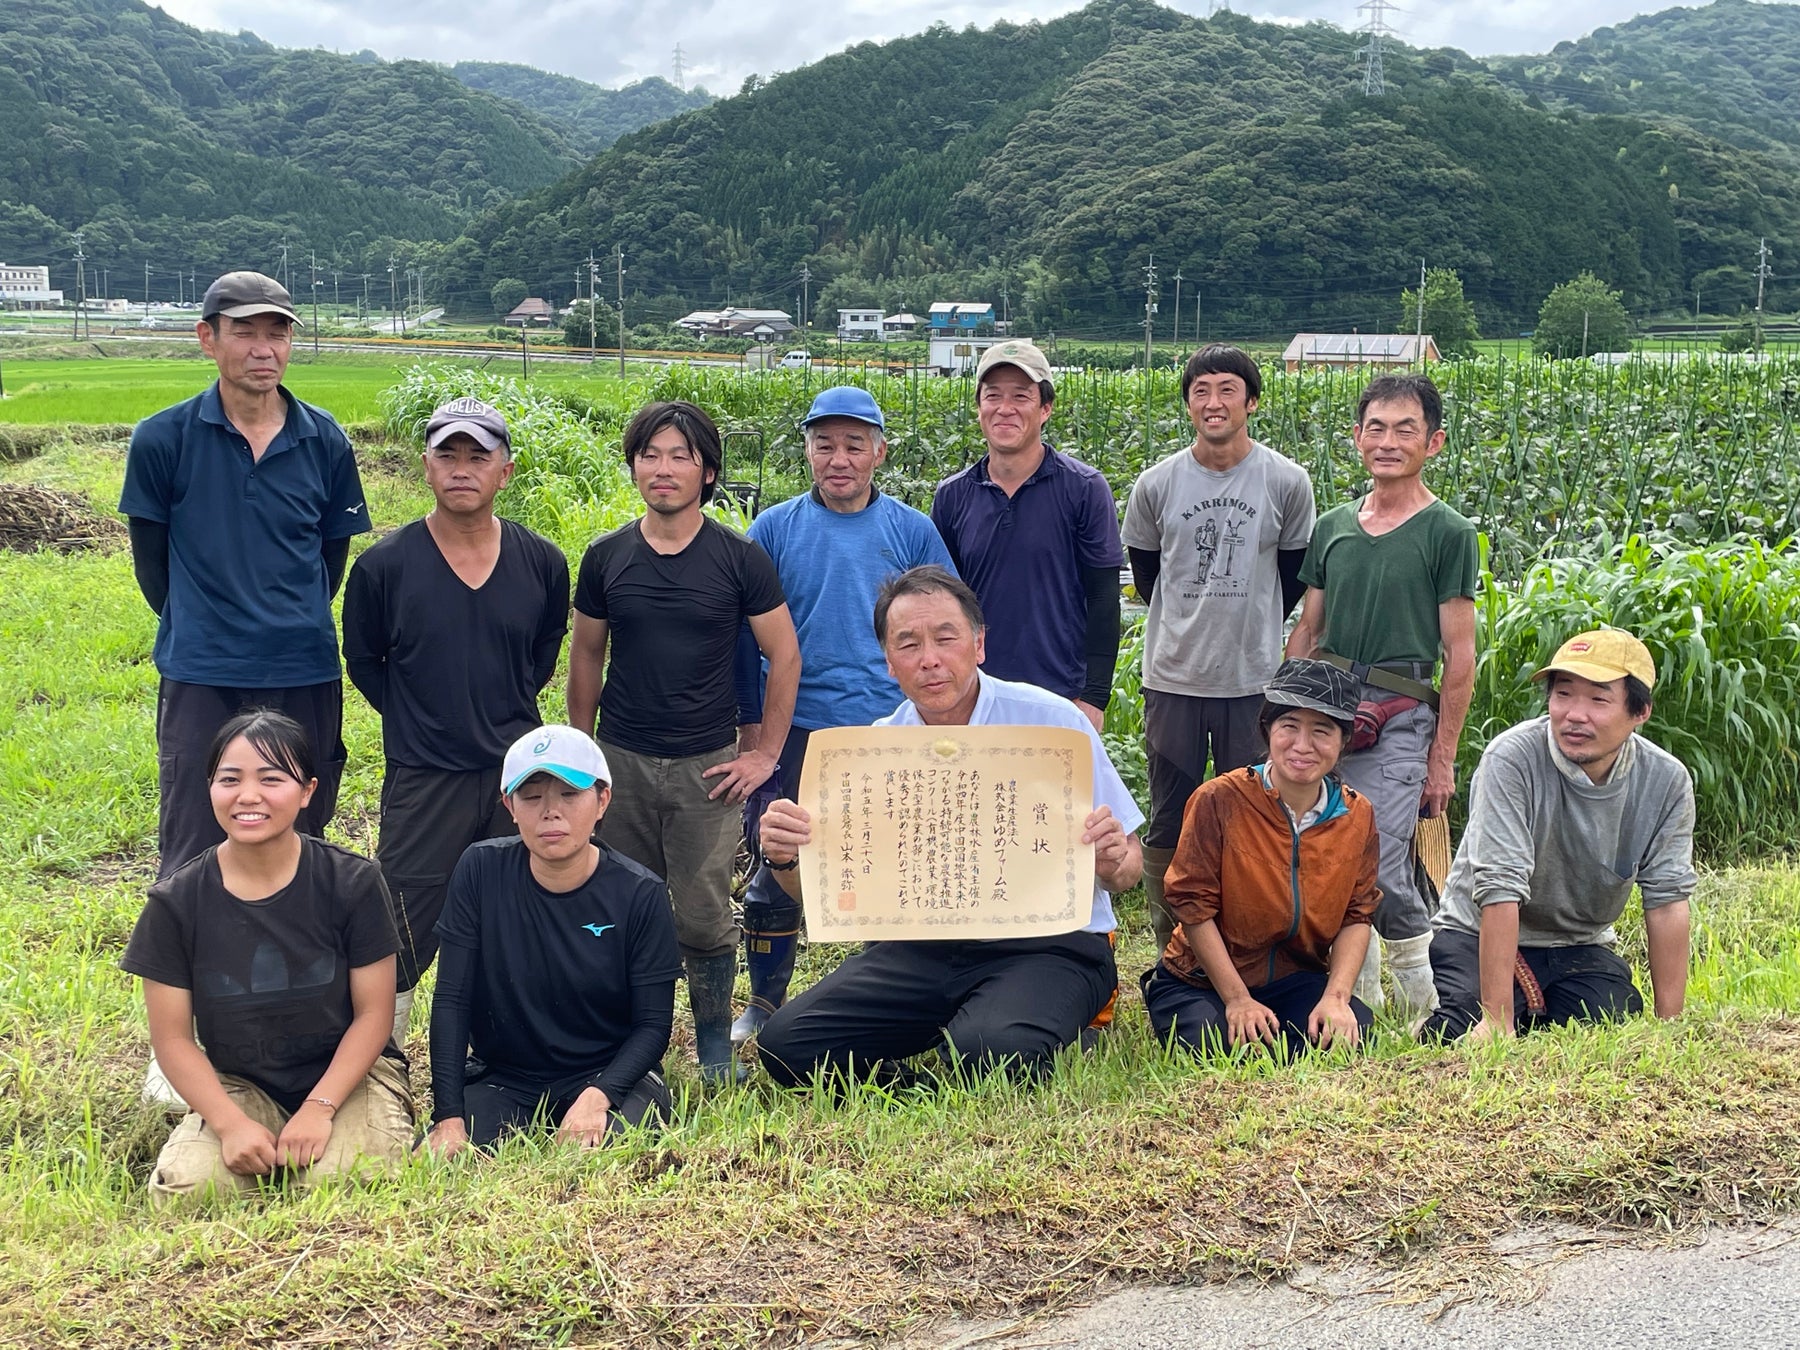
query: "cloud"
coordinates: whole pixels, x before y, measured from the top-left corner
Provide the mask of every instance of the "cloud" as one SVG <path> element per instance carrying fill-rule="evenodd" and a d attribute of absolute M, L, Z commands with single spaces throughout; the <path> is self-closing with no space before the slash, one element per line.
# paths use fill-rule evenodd
<path fill-rule="evenodd" d="M 674 46 L 681 45 L 688 83 L 733 94 L 747 74 L 792 70 L 855 43 L 901 37 L 942 21 L 952 27 L 1049 18 L 1079 7 L 1068 0 L 1003 0 L 999 3 L 923 3 L 919 0 L 839 0 L 827 5 L 753 4 L 738 0 L 666 0 L 646 5 L 617 0 L 547 0 L 532 6 L 496 5 L 487 0 L 275 0 L 160 0 L 168 14 L 198 27 L 230 32 L 247 29 L 282 47 L 322 47 L 347 53 L 368 49 L 387 59 L 416 58 L 451 64 L 464 60 L 512 61 L 615 86 L 648 76 L 672 77 Z M 1454 46 L 1477 54 L 1548 51 L 1555 43 L 1651 9 L 1632 0 L 1594 0 L 1576 7 L 1547 0 L 1454 0 L 1434 7 L 1392 11 L 1387 18 L 1401 40 L 1415 46 Z M 1351 0 L 1286 0 L 1266 7 L 1239 0 L 1232 7 L 1255 18 L 1292 23 L 1320 20 L 1354 28 L 1362 20 Z M 1210 0 L 1184 0 L 1173 8 L 1206 14 Z"/>

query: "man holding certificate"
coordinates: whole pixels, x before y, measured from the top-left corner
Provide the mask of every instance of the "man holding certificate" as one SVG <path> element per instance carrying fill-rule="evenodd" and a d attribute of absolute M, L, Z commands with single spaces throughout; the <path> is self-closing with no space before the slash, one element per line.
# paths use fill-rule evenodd
<path fill-rule="evenodd" d="M 1079 788 L 1057 800 L 1090 802 L 1064 844 L 1053 841 L 1054 822 L 1037 829 L 1029 803 L 1010 815 L 993 804 L 1026 770 L 1010 780 L 971 757 L 949 776 L 987 806 L 990 816 L 961 849 L 965 819 L 910 817 L 909 856 L 898 860 L 898 874 L 913 888 L 908 931 L 964 916 L 951 909 L 1019 910 L 1022 929 L 1061 902 L 1053 897 L 1002 897 L 1005 858 L 996 867 L 989 830 L 1029 857 L 1040 843 L 1081 859 L 1084 906 L 1058 931 L 1021 937 L 877 940 L 781 1008 L 760 1032 L 760 1058 L 776 1083 L 796 1087 L 819 1073 L 870 1075 L 887 1084 L 914 1081 L 901 1061 L 939 1046 L 977 1073 L 999 1066 L 1026 1076 L 1040 1075 L 1107 1003 L 1116 988 L 1110 895 L 1137 884 L 1143 863 L 1136 831 L 1144 821 L 1087 718 L 1069 700 L 1030 685 L 993 679 L 981 673 L 985 625 L 975 592 L 942 568 L 926 565 L 891 578 L 882 586 L 874 612 L 875 631 L 905 702 L 876 728 L 944 728 L 941 749 L 951 763 L 960 751 L 953 728 L 1069 729 L 1082 733 L 1091 763 L 1080 765 Z M 802 895 L 834 860 L 816 858 L 802 871 L 803 854 L 815 851 L 815 813 L 785 797 L 771 805 L 761 821 L 762 853 L 787 894 L 818 903 L 820 895 Z M 845 810 L 853 823 L 843 839 L 855 840 L 855 813 L 907 816 L 905 806 L 895 807 L 883 756 L 898 753 L 878 735 L 864 732 L 869 768 L 842 780 L 863 783 L 862 799 Z M 892 909 L 892 895 L 862 897 L 848 880 L 833 885 L 833 906 Z M 878 876 L 851 862 L 844 875 L 863 874 L 863 889 L 892 886 L 886 863 Z M 956 896 L 920 883 L 933 875 L 955 878 Z M 1026 729 L 1011 753 L 1029 758 L 1035 737 Z"/>

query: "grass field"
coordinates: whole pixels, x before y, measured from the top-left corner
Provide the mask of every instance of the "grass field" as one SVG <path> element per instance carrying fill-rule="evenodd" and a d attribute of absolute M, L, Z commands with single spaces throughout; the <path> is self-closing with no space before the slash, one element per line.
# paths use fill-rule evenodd
<path fill-rule="evenodd" d="M 1523 1223 L 1593 1224 L 1653 1241 L 1793 1203 L 1800 1185 L 1800 876 L 1784 865 L 1707 872 L 1702 887 L 1690 1011 L 1683 1021 L 1551 1034 L 1482 1053 L 1420 1048 L 1385 1026 L 1368 1054 L 1279 1067 L 1254 1059 L 1198 1065 L 1153 1046 L 1131 978 L 1151 961 L 1140 896 L 1123 898 L 1125 991 L 1117 1027 L 1034 1092 L 998 1080 L 922 1095 L 781 1096 L 763 1082 L 705 1099 L 698 1090 L 681 1012 L 669 1067 L 685 1102 L 676 1127 L 590 1156 L 522 1143 L 485 1162 L 415 1163 L 391 1185 L 267 1197 L 175 1219 L 150 1213 L 141 1186 L 165 1125 L 135 1101 L 147 1045 L 137 989 L 115 966 L 150 872 L 154 806 L 152 626 L 122 552 L 70 556 L 0 554 L 0 1048 L 0 1341 L 7 1346 L 595 1344 L 757 1346 L 922 1333 L 935 1318 L 1051 1308 L 1090 1295 L 1102 1282 L 1277 1277 L 1307 1262 L 1359 1257 L 1387 1264 L 1397 1297 L 1481 1293 L 1496 1272 L 1487 1243 Z M 369 847 L 378 783 L 377 719 L 352 693 L 345 728 L 351 761 L 336 833 L 353 847 Z M 3 476 L 114 500 L 124 461 L 117 444 L 61 448 L 5 470 Z M 424 509 L 407 455 L 367 463 L 372 516 L 391 525 Z M 422 1083 L 426 1012 L 421 999 L 410 1044 Z M 1642 970 L 1642 931 L 1628 922 L 1625 949 Z M 832 958 L 812 948 L 800 979 L 816 978 Z"/>

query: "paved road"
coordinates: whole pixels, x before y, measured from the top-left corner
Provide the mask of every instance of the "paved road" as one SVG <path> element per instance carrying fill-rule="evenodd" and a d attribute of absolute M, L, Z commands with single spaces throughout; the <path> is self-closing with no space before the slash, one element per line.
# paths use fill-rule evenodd
<path fill-rule="evenodd" d="M 1432 1321 L 1433 1303 L 1414 1307 L 1389 1304 L 1391 1273 L 1369 1268 L 1301 1275 L 1293 1285 L 1262 1286 L 1246 1280 L 1227 1286 L 1139 1289 L 1117 1294 L 1075 1314 L 1024 1324 L 994 1323 L 948 1327 L 929 1343 L 947 1350 L 1192 1350 L 1195 1346 L 1226 1345 L 1235 1350 L 1315 1350 L 1319 1347 L 1379 1346 L 1389 1350 L 1607 1350 L 1613 1347 L 1653 1347 L 1657 1350 L 1796 1350 L 1800 1345 L 1800 1219 L 1777 1225 L 1716 1230 L 1700 1245 L 1647 1250 L 1592 1240 L 1515 1239 L 1502 1299 L 1460 1302 Z"/>

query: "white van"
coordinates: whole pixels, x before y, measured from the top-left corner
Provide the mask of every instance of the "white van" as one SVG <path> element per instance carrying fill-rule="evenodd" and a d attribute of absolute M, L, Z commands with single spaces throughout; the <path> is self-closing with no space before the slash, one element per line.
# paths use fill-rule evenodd
<path fill-rule="evenodd" d="M 811 358 L 809 352 L 803 349 L 788 350 L 779 363 L 781 368 L 796 369 L 811 369 Z"/>

